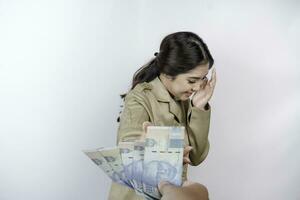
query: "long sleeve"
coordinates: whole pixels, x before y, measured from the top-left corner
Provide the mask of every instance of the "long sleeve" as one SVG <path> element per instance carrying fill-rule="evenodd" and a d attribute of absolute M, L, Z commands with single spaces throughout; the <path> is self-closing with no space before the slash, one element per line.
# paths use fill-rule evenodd
<path fill-rule="evenodd" d="M 191 152 L 190 153 L 190 159 L 193 165 L 195 166 L 200 164 L 206 157 L 208 153 L 210 145 L 209 144 L 208 136 L 210 123 L 210 118 L 211 110 L 209 104 L 208 106 L 208 110 L 204 111 L 201 110 L 196 107 L 192 106 L 190 100 L 188 104 L 187 115 L 187 129 L 189 141 L 191 145 L 193 148 Z"/>
<path fill-rule="evenodd" d="M 143 127 L 142 129 L 143 122 L 148 121 L 149 121 L 149 116 L 146 110 L 142 104 L 137 101 L 134 96 L 129 96 L 125 98 L 127 99 L 125 101 L 124 109 L 121 114 L 120 118 L 120 122 L 118 130 L 118 135 L 117 142 L 122 141 L 128 141 L 134 139 L 132 140 L 139 138 L 143 132 Z"/>

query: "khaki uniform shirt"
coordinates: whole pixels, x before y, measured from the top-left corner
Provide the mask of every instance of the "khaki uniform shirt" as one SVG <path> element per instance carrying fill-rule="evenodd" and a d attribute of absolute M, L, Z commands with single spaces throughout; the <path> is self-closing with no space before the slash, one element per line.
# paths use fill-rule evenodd
<path fill-rule="evenodd" d="M 143 132 L 142 123 L 148 121 L 157 126 L 185 126 L 186 130 L 185 135 L 185 145 L 191 145 L 193 148 L 189 155 L 193 165 L 199 165 L 207 156 L 209 148 L 208 134 L 209 130 L 210 116 L 210 107 L 208 110 L 204 111 L 192 106 L 191 100 L 181 101 L 175 101 L 170 95 L 168 91 L 158 77 L 151 81 L 138 84 L 135 88 L 130 91 L 125 98 L 124 109 L 121 114 L 120 119 L 117 142 L 135 139 L 139 138 Z M 109 195 L 109 200 L 139 200 L 144 198 L 137 195 L 134 190 L 116 183 L 113 183 Z M 187 176 L 187 165 L 184 165 L 183 172 L 183 181 Z"/>

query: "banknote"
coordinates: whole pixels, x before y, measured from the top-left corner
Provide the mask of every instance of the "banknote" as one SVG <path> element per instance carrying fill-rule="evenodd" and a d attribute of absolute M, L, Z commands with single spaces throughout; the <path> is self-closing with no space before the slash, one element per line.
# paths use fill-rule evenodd
<path fill-rule="evenodd" d="M 143 141 L 136 141 L 134 142 L 121 142 L 117 145 L 120 149 L 121 156 L 124 168 L 125 176 L 130 182 L 132 184 L 133 188 L 137 194 L 143 196 L 145 200 L 146 199 L 152 200 L 154 199 L 144 193 L 143 192 L 142 178 L 143 172 L 143 166 L 144 150 L 144 146 L 145 142 Z"/>
<path fill-rule="evenodd" d="M 134 142 L 119 142 L 118 147 L 120 150 L 121 157 L 124 169 L 125 176 L 128 181 L 129 179 L 129 181 L 134 188 L 136 188 L 136 187 L 133 180 L 133 168 L 134 146 Z"/>
<path fill-rule="evenodd" d="M 135 188 L 137 193 L 139 194 L 143 194 L 143 186 L 142 182 L 143 168 L 144 154 L 145 142 L 143 141 L 138 141 L 134 142 L 133 163 L 133 180 L 135 184 L 136 188 Z"/>
<path fill-rule="evenodd" d="M 167 181 L 176 185 L 180 186 L 182 181 L 182 171 L 184 139 L 184 127 L 166 127 L 148 126 L 145 143 L 145 148 L 143 170 L 142 180 L 143 186 L 143 192 L 148 195 L 154 198 L 159 199 L 161 196 L 159 192 L 157 187 L 159 182 L 163 180 Z"/>
<path fill-rule="evenodd" d="M 133 188 L 132 184 L 130 182 L 126 177 L 125 174 L 124 165 L 123 165 L 119 147 L 114 147 L 110 148 L 103 148 L 99 149 L 99 150 L 105 159 L 110 165 L 114 172 L 114 174 L 113 174 L 115 179 L 120 180 L 130 187 Z"/>
<path fill-rule="evenodd" d="M 115 182 L 123 185 L 128 187 L 132 187 L 131 184 L 128 184 L 124 177 L 124 169 L 121 169 L 124 167 L 120 167 L 118 163 L 118 157 L 113 157 L 112 155 L 108 155 L 107 151 L 110 151 L 106 149 L 105 152 L 106 155 L 105 156 L 100 152 L 104 150 L 104 148 L 96 148 L 98 149 L 83 150 L 83 151 L 97 166 L 103 170 L 103 172 L 107 174 L 111 179 L 111 180 Z M 112 166 L 113 163 L 117 163 L 117 166 L 113 167 Z"/>
<path fill-rule="evenodd" d="M 176 185 L 180 186 L 182 181 L 182 177 L 184 138 L 184 127 L 148 126 L 145 140 L 133 140 L 119 143 L 117 147 L 107 148 L 101 148 L 82 151 L 98 166 L 115 182 L 134 189 L 137 194 L 148 200 L 160 199 L 161 196 L 158 190 L 158 183 L 163 180 L 165 180 Z"/>
<path fill-rule="evenodd" d="M 83 151 L 97 166 L 103 170 L 103 172 L 107 174 L 107 176 L 111 178 L 111 180 L 120 184 L 127 186 L 123 181 L 116 177 L 119 177 L 115 175 L 115 171 L 112 169 L 110 165 L 107 161 L 103 156 L 99 150 L 100 149 L 91 149 L 89 150 L 83 150 Z"/>

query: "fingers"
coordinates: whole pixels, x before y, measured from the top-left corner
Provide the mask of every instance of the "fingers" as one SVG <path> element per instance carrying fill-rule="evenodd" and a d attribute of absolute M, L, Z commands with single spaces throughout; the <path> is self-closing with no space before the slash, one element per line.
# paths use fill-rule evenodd
<path fill-rule="evenodd" d="M 192 164 L 192 163 L 189 157 L 183 157 L 183 164 Z"/>
<path fill-rule="evenodd" d="M 143 126 L 143 131 L 146 132 L 147 132 L 147 127 L 153 125 L 151 122 L 147 121 L 145 121 L 142 126 Z"/>
<path fill-rule="evenodd" d="M 177 188 L 177 187 L 173 185 L 166 181 L 161 181 L 160 183 L 159 181 L 158 188 L 159 190 L 162 195 L 169 193 L 173 192 L 171 191 L 173 190 Z"/>
<path fill-rule="evenodd" d="M 216 70 L 214 67 L 212 71 L 212 76 L 210 80 L 209 79 L 209 83 L 210 87 L 215 87 L 216 83 Z"/>
<path fill-rule="evenodd" d="M 200 85 L 200 89 L 204 89 L 206 86 L 208 82 L 208 79 L 206 78 L 202 81 L 204 82 Z"/>
<path fill-rule="evenodd" d="M 143 130 L 143 132 L 140 138 L 140 140 L 144 140 L 146 137 L 147 127 L 151 126 L 152 125 L 154 124 L 150 123 L 152 122 L 146 121 L 142 124 Z"/>
<path fill-rule="evenodd" d="M 189 152 L 194 148 L 191 146 L 187 146 L 184 148 L 183 157 L 184 155 L 183 159 L 183 163 L 186 164 L 191 164 L 191 161 L 189 157 Z"/>
<path fill-rule="evenodd" d="M 194 148 L 191 146 L 186 146 L 184 149 L 183 155 L 185 156 Z"/>

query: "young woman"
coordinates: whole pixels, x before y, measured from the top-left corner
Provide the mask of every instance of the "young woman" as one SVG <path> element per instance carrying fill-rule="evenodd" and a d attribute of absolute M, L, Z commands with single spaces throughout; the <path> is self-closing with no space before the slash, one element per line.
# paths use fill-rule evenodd
<path fill-rule="evenodd" d="M 117 141 L 126 141 L 139 139 L 143 133 L 143 126 L 144 122 L 149 122 L 156 126 L 183 126 L 186 128 L 185 137 L 185 145 L 186 145 L 184 162 L 183 179 L 186 179 L 187 173 L 187 164 L 198 165 L 206 158 L 209 148 L 208 136 L 211 110 L 208 102 L 212 96 L 216 81 L 216 73 L 213 69 L 210 81 L 206 77 L 214 62 L 207 46 L 199 36 L 191 32 L 176 32 L 165 37 L 162 41 L 160 47 L 160 51 L 154 54 L 156 56 L 151 61 L 139 69 L 134 75 L 131 89 L 127 94 L 123 96 L 125 99 L 123 112 L 121 114 Z M 109 196 L 110 200 L 122 200 L 143 199 L 134 193 L 135 191 L 113 182 Z"/>

